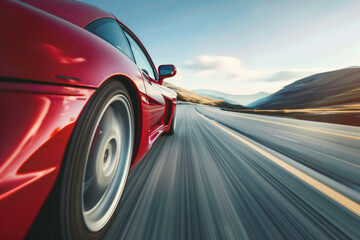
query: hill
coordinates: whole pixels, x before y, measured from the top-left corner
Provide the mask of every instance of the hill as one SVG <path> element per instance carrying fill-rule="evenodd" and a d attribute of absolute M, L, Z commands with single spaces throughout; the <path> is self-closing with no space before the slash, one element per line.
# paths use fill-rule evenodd
<path fill-rule="evenodd" d="M 249 105 L 249 107 L 260 109 L 300 109 L 315 108 L 329 106 L 349 104 L 355 104 L 360 102 L 360 67 L 352 67 L 334 71 L 326 72 L 313 75 L 299 80 L 293 83 L 288 85 L 281 90 L 265 98 L 259 100 Z"/>
<path fill-rule="evenodd" d="M 246 106 L 258 100 L 266 97 L 270 95 L 270 93 L 263 92 L 255 93 L 257 94 L 243 95 L 235 95 L 222 92 L 214 90 L 204 89 L 199 89 L 192 91 L 202 96 L 226 101 L 233 104 L 239 104 L 245 106 Z"/>
<path fill-rule="evenodd" d="M 229 103 L 223 100 L 216 99 L 202 96 L 193 92 L 179 87 L 164 81 L 163 85 L 177 92 L 178 96 L 178 98 L 177 96 L 178 101 L 183 101 L 201 104 L 212 106 L 227 108 L 236 109 L 246 109 L 243 106 Z"/>

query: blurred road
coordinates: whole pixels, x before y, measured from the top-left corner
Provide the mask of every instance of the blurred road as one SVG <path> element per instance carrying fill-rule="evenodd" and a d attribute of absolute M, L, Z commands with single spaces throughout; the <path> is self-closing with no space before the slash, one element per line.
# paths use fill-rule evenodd
<path fill-rule="evenodd" d="M 115 221 L 105 239 L 263 239 L 360 239 L 360 128 L 347 126 L 273 117 L 227 112 L 214 108 L 191 105 L 178 105 L 175 135 L 160 137 L 148 154 L 131 172 Z"/>

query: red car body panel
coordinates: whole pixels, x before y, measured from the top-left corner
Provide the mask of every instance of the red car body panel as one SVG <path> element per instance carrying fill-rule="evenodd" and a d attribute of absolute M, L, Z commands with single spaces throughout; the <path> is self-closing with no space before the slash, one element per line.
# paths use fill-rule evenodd
<path fill-rule="evenodd" d="M 105 17 L 116 19 L 110 14 L 86 4 L 72 1 L 2 1 L 0 5 L 0 26 L 4 34 L 0 39 L 0 183 L 0 239 L 20 239 L 24 238 L 40 210 L 54 184 L 59 172 L 66 149 L 73 130 L 82 111 L 93 94 L 106 80 L 114 78 L 124 82 L 133 96 L 137 125 L 136 132 L 137 140 L 134 149 L 132 167 L 143 157 L 157 138 L 164 132 L 168 131 L 173 120 L 176 104 L 176 93 L 147 78 L 129 58 L 111 45 L 83 28 L 93 20 Z"/>
<path fill-rule="evenodd" d="M 146 93 L 142 77 L 136 65 L 127 57 L 111 45 L 90 32 L 64 20 L 26 4 L 19 2 L 6 1 L 0 11 L 2 20 L 1 25 L 3 31 L 7 33 L 5 38 L 0 38 L 1 57 L 0 72 L 2 77 L 7 77 L 67 85 L 97 88 L 107 79 L 115 75 L 122 75 L 126 76 L 132 80 L 140 92 Z M 69 77 L 68 79 L 56 77 L 60 75 Z"/>
<path fill-rule="evenodd" d="M 0 111 L 3 115 L 0 120 L 1 143 L 0 148 L 0 215 L 1 222 L 0 229 L 0 235 L 2 239 L 22 239 L 30 227 L 52 187 L 58 174 L 65 151 L 77 118 L 87 101 L 95 90 L 91 89 L 82 89 L 60 86 L 52 86 L 28 83 L 14 83 L 0 82 Z"/>

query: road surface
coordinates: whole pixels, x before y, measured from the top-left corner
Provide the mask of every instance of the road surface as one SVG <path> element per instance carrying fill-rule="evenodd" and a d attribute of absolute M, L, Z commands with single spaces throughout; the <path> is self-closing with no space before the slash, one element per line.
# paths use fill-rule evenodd
<path fill-rule="evenodd" d="M 105 239 L 281 239 L 360 239 L 360 128 L 332 124 L 221 111 L 216 108 L 192 105 L 179 105 L 177 110 L 175 136 L 161 136 L 145 158 L 138 164 L 132 170 L 113 225 Z"/>

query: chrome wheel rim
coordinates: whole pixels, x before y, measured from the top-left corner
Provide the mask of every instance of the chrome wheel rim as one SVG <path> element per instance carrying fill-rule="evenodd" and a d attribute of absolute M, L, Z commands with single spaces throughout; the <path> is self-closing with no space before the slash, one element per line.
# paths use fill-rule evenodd
<path fill-rule="evenodd" d="M 90 231 L 96 232 L 102 229 L 110 219 L 114 212 L 119 202 L 124 189 L 130 166 L 132 153 L 133 137 L 133 118 L 130 103 L 124 95 L 118 94 L 110 99 L 103 109 L 98 118 L 94 129 L 92 133 L 91 141 L 87 153 L 87 160 L 85 165 L 83 177 L 81 201 L 82 205 L 82 212 L 85 224 Z"/>

